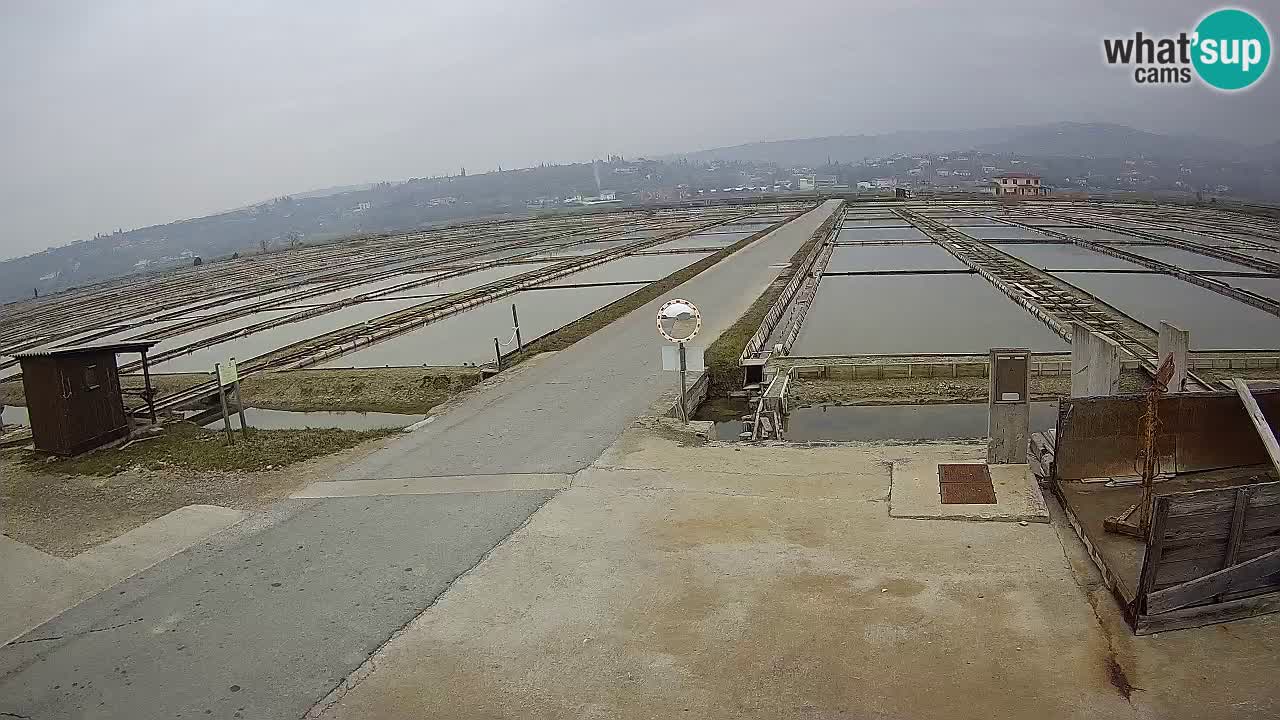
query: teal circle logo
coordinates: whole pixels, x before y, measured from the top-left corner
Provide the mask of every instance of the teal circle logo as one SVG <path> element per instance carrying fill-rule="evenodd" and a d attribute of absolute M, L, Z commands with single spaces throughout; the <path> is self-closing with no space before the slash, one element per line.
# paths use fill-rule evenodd
<path fill-rule="evenodd" d="M 1247 88 L 1261 78 L 1267 69 L 1271 53 L 1270 38 L 1266 28 L 1260 20 L 1248 12 L 1237 9 L 1220 9 L 1204 17 L 1196 27 L 1192 62 L 1201 79 L 1214 88 L 1231 91 Z"/>

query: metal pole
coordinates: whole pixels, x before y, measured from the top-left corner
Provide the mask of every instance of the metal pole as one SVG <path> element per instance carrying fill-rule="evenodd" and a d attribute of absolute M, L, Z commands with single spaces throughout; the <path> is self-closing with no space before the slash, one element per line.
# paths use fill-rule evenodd
<path fill-rule="evenodd" d="M 502 370 L 502 359 L 499 340 L 496 336 L 494 339 L 494 344 L 496 360 L 496 366 L 498 370 Z"/>
<path fill-rule="evenodd" d="M 516 350 L 521 350 L 523 346 L 517 312 L 516 304 L 512 303 L 512 309 L 513 323 L 515 332 L 516 346 Z"/>
<path fill-rule="evenodd" d="M 219 388 L 219 394 L 227 439 L 229 445 L 234 445 L 233 435 L 225 389 L 220 374 L 220 363 L 215 363 L 215 374 Z"/>
<path fill-rule="evenodd" d="M 686 422 L 689 421 L 685 398 L 687 390 L 686 371 L 686 353 L 685 342 L 680 342 L 679 347 L 680 385 L 680 394 L 679 403 L 681 419 Z"/>
<path fill-rule="evenodd" d="M 145 397 L 148 407 L 151 421 L 154 426 L 157 422 L 157 418 L 154 403 L 154 393 L 149 372 L 149 365 L 147 357 L 147 351 L 145 348 L 141 350 L 141 356 L 144 379 L 144 387 Z"/>

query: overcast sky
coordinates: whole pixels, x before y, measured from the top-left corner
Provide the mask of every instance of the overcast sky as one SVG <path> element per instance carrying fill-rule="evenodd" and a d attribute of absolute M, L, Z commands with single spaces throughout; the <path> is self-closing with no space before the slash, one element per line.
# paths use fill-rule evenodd
<path fill-rule="evenodd" d="M 0 115 L 0 258 L 21 255 L 119 227 L 128 229 L 237 207 L 281 194 L 338 185 L 504 167 L 692 150 L 756 140 L 922 129 L 985 127 L 1067 120 L 1119 122 L 1154 131 L 1196 133 L 1259 143 L 1280 140 L 1280 82 L 1274 70 L 1250 92 L 1226 96 L 1195 86 L 1136 89 L 1127 72 L 1103 65 L 1100 39 L 1141 30 L 1170 33 L 1189 28 L 1216 4 L 1188 2 L 859 2 L 852 0 L 681 2 L 436 2 L 218 1 L 0 0 L 0 83 L 6 107 Z M 1257 3 L 1242 5 L 1263 17 L 1276 36 L 1280 11 Z"/>

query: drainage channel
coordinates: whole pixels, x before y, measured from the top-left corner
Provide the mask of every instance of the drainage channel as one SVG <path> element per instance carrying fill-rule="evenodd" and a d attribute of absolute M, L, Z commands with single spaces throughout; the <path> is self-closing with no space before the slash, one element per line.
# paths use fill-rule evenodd
<path fill-rule="evenodd" d="M 952 404 L 825 405 L 791 408 L 783 420 L 783 436 L 789 442 L 906 442 L 980 439 L 988 435 L 988 405 L 984 403 L 956 403 Z M 751 432 L 751 422 L 746 403 L 741 401 L 736 404 L 718 403 L 713 407 L 700 408 L 694 419 L 712 421 L 714 439 L 730 442 L 742 439 Z M 1032 432 L 1043 431 L 1056 426 L 1058 402 L 1050 401 L 1031 402 L 1030 425 Z"/>

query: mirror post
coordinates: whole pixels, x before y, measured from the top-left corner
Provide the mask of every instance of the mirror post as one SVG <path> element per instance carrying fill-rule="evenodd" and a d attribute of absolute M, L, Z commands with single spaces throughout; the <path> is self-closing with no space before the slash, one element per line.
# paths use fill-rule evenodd
<path fill-rule="evenodd" d="M 682 421 L 687 422 L 689 419 L 686 404 L 687 381 L 686 380 L 686 347 L 684 342 L 679 342 L 680 390 L 679 406 Z"/>

